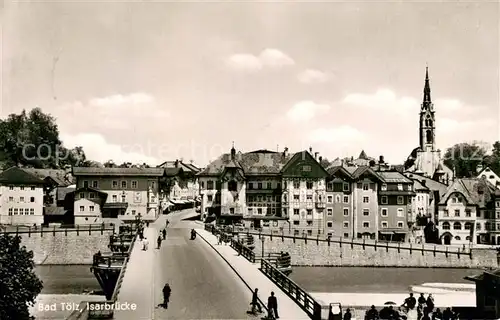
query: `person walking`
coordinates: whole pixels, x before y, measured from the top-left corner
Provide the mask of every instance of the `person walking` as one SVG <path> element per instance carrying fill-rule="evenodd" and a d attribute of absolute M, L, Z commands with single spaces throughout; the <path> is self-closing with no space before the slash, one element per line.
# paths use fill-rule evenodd
<path fill-rule="evenodd" d="M 160 249 L 161 247 L 162 239 L 160 235 L 159 235 L 157 239 L 157 249 Z"/>
<path fill-rule="evenodd" d="M 343 317 L 343 320 L 350 320 L 352 319 L 352 315 L 349 308 L 348 307 Z"/>
<path fill-rule="evenodd" d="M 146 251 L 148 250 L 148 245 L 149 243 L 147 238 L 145 237 L 143 240 L 143 250 Z"/>
<path fill-rule="evenodd" d="M 433 298 L 432 294 L 429 294 L 427 300 L 426 299 L 427 311 L 425 312 L 429 313 L 432 312 L 435 306 L 434 300 L 434 296 Z"/>
<path fill-rule="evenodd" d="M 252 300 L 250 304 L 251 305 L 251 309 L 252 313 L 256 313 L 256 309 L 258 309 L 257 313 L 262 313 L 262 308 L 258 300 L 258 288 L 256 288 L 253 293 L 252 298 Z"/>
<path fill-rule="evenodd" d="M 169 284 L 167 283 L 166 283 L 163 289 L 163 302 L 164 308 L 168 308 L 169 299 L 171 294 L 171 289 Z"/>
<path fill-rule="evenodd" d="M 409 310 L 411 310 L 415 308 L 417 302 L 414 296 L 413 297 L 413 293 L 410 293 L 408 298 L 405 299 L 403 306 L 404 306 Z"/>
<path fill-rule="evenodd" d="M 268 298 L 268 318 L 271 319 L 279 319 L 278 310 L 277 299 L 274 294 L 274 292 L 271 292 L 271 294 Z"/>
<path fill-rule="evenodd" d="M 163 240 L 167 239 L 166 238 L 167 232 L 165 228 L 162 230 Z"/>

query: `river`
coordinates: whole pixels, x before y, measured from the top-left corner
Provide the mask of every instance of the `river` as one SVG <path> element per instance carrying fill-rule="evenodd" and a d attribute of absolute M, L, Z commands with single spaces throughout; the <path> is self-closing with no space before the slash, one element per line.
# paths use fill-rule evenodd
<path fill-rule="evenodd" d="M 409 289 L 411 285 L 419 285 L 423 283 L 435 282 L 440 283 L 459 283 L 474 284 L 470 281 L 463 279 L 466 276 L 481 273 L 481 270 L 476 269 L 418 268 L 392 268 L 388 267 L 382 268 L 356 267 L 293 267 L 293 271 L 289 277 L 308 292 L 332 292 L 355 293 L 408 293 Z"/>
<path fill-rule="evenodd" d="M 79 294 L 91 291 L 101 291 L 100 285 L 94 275 L 90 271 L 90 265 L 40 265 L 35 267 L 35 271 L 38 276 L 43 282 L 43 287 L 42 294 Z"/>

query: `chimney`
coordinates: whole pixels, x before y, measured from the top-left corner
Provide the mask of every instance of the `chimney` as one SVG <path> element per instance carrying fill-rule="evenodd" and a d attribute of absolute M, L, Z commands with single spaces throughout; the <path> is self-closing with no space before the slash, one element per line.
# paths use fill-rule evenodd
<path fill-rule="evenodd" d="M 178 158 L 175 162 L 175 168 L 178 168 L 179 166 L 179 162 Z"/>
<path fill-rule="evenodd" d="M 379 163 L 382 164 L 384 164 L 385 163 L 384 158 L 383 154 L 382 156 L 381 154 L 379 158 Z"/>
<path fill-rule="evenodd" d="M 234 147 L 234 145 L 231 149 L 231 160 L 235 161 L 234 160 L 236 159 L 236 151 Z"/>
<path fill-rule="evenodd" d="M 285 158 L 288 157 L 289 152 L 287 151 L 289 151 L 288 147 L 285 147 L 283 153 L 283 155 Z"/>
<path fill-rule="evenodd" d="M 309 147 L 309 151 L 312 155 L 313 150 L 312 152 L 312 147 Z"/>
<path fill-rule="evenodd" d="M 319 156 L 319 163 L 323 162 L 322 161 L 322 156 Z"/>
<path fill-rule="evenodd" d="M 314 155 L 315 160 L 317 161 L 318 159 L 319 152 L 315 152 Z"/>

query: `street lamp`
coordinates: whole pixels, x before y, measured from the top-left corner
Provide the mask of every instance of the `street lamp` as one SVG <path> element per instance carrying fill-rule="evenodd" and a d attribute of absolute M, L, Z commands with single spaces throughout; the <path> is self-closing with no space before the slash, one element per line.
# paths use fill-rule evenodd
<path fill-rule="evenodd" d="M 261 249 L 262 259 L 264 259 L 264 242 L 265 240 L 264 236 L 261 236 L 261 240 L 262 244 Z"/>

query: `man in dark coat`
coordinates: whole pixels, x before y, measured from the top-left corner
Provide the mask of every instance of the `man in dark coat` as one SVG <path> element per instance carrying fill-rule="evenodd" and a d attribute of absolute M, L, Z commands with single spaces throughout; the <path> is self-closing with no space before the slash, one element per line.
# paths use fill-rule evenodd
<path fill-rule="evenodd" d="M 373 304 L 371 307 L 366 313 L 365 319 L 368 320 L 375 320 L 379 319 L 379 314 L 377 310 Z"/>
<path fill-rule="evenodd" d="M 171 292 L 171 289 L 168 283 L 166 283 L 163 289 L 163 293 L 164 305 L 165 308 L 168 308 L 168 305 Z"/>
<path fill-rule="evenodd" d="M 412 294 L 411 292 L 409 297 L 405 299 L 404 304 L 409 310 L 414 309 L 416 305 L 416 301 L 417 302 L 414 296 L 413 297 L 413 292 Z"/>
<path fill-rule="evenodd" d="M 254 312 L 257 308 L 259 313 L 262 313 L 262 309 L 260 304 L 258 300 L 258 291 L 257 287 L 253 293 L 252 298 L 251 304 L 252 308 L 252 312 Z"/>
<path fill-rule="evenodd" d="M 279 318 L 278 311 L 277 300 L 275 296 L 274 297 L 274 292 L 271 292 L 271 294 L 268 298 L 268 318 L 271 319 L 277 319 Z"/>

